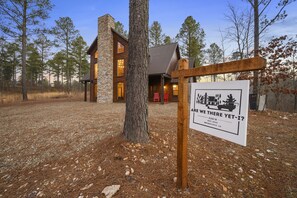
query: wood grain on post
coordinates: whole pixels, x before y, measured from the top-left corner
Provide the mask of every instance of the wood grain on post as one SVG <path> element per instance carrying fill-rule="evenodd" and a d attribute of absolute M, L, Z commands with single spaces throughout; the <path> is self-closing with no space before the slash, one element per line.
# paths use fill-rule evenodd
<path fill-rule="evenodd" d="M 188 79 L 189 77 L 209 75 L 229 73 L 247 71 L 257 70 L 264 69 L 266 65 L 266 59 L 259 57 L 254 58 L 246 59 L 238 61 L 234 61 L 220 64 L 216 64 L 197 68 L 189 69 L 189 64 L 187 59 L 181 59 L 178 64 L 179 68 L 178 70 L 171 73 L 171 78 L 178 78 L 178 100 L 177 137 L 177 187 L 183 190 L 188 187 L 188 162 L 187 155 L 188 133 L 189 120 L 188 109 Z"/>
<path fill-rule="evenodd" d="M 178 78 L 178 112 L 177 135 L 177 186 L 178 188 L 183 190 L 187 188 L 188 186 L 187 178 L 188 176 L 188 162 L 187 155 L 188 133 L 188 120 L 189 122 L 188 113 L 188 78 L 181 75 Z M 179 71 L 183 71 L 188 69 L 189 68 L 189 64 L 187 59 L 181 59 L 178 64 L 179 68 Z"/>
<path fill-rule="evenodd" d="M 211 75 L 229 73 L 237 72 L 250 71 L 264 69 L 266 65 L 266 61 L 264 58 L 260 57 L 255 57 L 253 58 L 245 59 L 237 61 L 233 61 L 229 62 L 216 64 L 205 66 L 203 66 L 191 69 L 185 70 L 181 70 L 172 72 L 171 77 L 173 78 L 177 78 L 181 75 L 185 77 L 202 76 L 207 75 Z"/>

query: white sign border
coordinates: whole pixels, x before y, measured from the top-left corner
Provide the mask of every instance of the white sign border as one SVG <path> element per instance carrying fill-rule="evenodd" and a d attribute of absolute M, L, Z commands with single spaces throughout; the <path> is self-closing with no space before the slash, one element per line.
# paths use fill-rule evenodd
<path fill-rule="evenodd" d="M 248 119 L 249 89 L 249 85 L 250 81 L 246 80 L 240 80 L 238 81 L 215 82 L 211 83 L 191 83 L 191 95 L 190 112 L 189 127 L 192 129 L 211 135 L 245 146 L 247 142 L 247 125 Z M 239 131 L 239 124 L 238 127 L 237 134 L 230 132 L 224 131 L 224 133 L 220 133 L 221 129 L 214 128 L 211 130 L 209 130 L 210 126 L 196 126 L 201 124 L 194 123 L 194 116 L 195 112 L 191 112 L 191 108 L 195 108 L 195 104 L 196 90 L 241 90 L 240 99 L 240 115 L 244 116 L 245 118 L 244 122 L 241 122 L 243 130 Z"/>

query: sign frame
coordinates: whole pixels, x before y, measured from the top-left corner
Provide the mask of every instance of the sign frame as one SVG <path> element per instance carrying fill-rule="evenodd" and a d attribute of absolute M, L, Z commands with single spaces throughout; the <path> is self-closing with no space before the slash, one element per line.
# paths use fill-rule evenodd
<path fill-rule="evenodd" d="M 188 82 L 190 77 L 209 75 L 229 73 L 238 72 L 260 70 L 266 68 L 266 61 L 263 57 L 255 56 L 254 58 L 244 59 L 242 60 L 223 63 L 189 69 L 189 63 L 187 59 L 180 59 L 178 65 L 178 71 L 174 71 L 170 74 L 172 78 L 178 78 L 178 105 L 177 128 L 177 188 L 183 190 L 188 187 L 188 164 L 187 151 L 189 123 L 188 106 L 189 108 L 188 99 Z"/>
<path fill-rule="evenodd" d="M 215 82 L 209 83 L 191 83 L 191 93 L 190 116 L 190 121 L 189 128 L 211 135 L 245 146 L 246 146 L 247 131 L 248 111 L 249 81 L 245 80 L 238 81 Z"/>

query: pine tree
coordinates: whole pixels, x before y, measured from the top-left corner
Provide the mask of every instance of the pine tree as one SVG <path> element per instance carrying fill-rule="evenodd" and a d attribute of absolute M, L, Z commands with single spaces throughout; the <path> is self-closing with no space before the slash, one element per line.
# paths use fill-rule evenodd
<path fill-rule="evenodd" d="M 118 20 L 115 24 L 115 30 L 119 33 L 126 37 L 128 37 L 128 34 L 126 30 L 124 30 L 124 25 L 119 21 Z"/>
<path fill-rule="evenodd" d="M 222 62 L 223 57 L 223 53 L 222 51 L 216 43 L 212 43 L 210 46 L 210 48 L 206 50 L 206 51 L 208 55 L 209 62 L 212 64 L 216 64 L 217 63 Z M 212 78 L 213 76 L 213 80 L 215 83 L 216 79 L 216 76 L 218 75 L 213 75 Z"/>
<path fill-rule="evenodd" d="M 216 43 L 213 43 L 211 44 L 209 49 L 207 49 L 207 53 L 208 55 L 209 61 L 211 64 L 215 64 L 221 62 L 222 62 L 223 54 L 222 50 L 220 48 Z"/>
<path fill-rule="evenodd" d="M 41 86 L 42 92 L 43 90 L 44 82 L 43 84 L 44 78 L 44 73 L 47 69 L 48 77 L 48 82 L 50 85 L 50 73 L 51 75 L 50 69 L 46 63 L 48 58 L 50 54 L 50 50 L 54 43 L 47 37 L 46 32 L 44 29 L 43 31 L 39 32 L 37 39 L 35 40 L 35 44 L 40 54 L 41 58 L 41 64 L 40 77 L 42 83 Z"/>
<path fill-rule="evenodd" d="M 148 36 L 148 30 L 149 6 L 148 8 L 149 0 L 130 0 L 129 5 L 130 5 L 129 18 L 129 53 L 127 70 L 126 79 L 126 110 L 124 128 L 123 132 L 126 138 L 131 141 L 136 142 L 146 142 L 149 140 L 148 129 L 148 122 L 147 124 L 148 116 L 148 63 L 149 59 Z"/>
<path fill-rule="evenodd" d="M 60 87 L 62 85 L 63 87 L 63 73 L 65 66 L 65 64 L 66 60 L 65 53 L 66 52 L 60 51 L 56 53 L 53 58 L 48 61 L 47 63 L 51 69 L 51 71 L 54 75 L 56 77 L 55 86 L 56 87 Z"/>
<path fill-rule="evenodd" d="M 162 33 L 162 29 L 161 25 L 158 21 L 154 21 L 150 27 L 149 30 L 149 37 L 150 45 L 151 47 L 158 46 L 162 44 L 163 44 L 164 39 L 165 35 L 163 34 Z"/>
<path fill-rule="evenodd" d="M 2 20 L 0 25 L 0 29 L 7 35 L 16 39 L 21 37 L 22 43 L 21 47 L 22 51 L 21 53 L 22 55 L 22 93 L 24 101 L 28 100 L 27 94 L 26 79 L 26 70 L 27 48 L 27 41 L 28 37 L 34 30 L 33 26 L 39 25 L 41 21 L 49 17 L 48 13 L 52 8 L 53 6 L 49 0 L 0 0 L 0 15 L 6 20 Z"/>
<path fill-rule="evenodd" d="M 80 81 L 83 75 L 85 75 L 89 70 L 89 64 L 87 60 L 87 48 L 88 48 L 87 44 L 84 40 L 82 36 L 78 36 L 72 43 L 72 47 L 71 54 L 74 61 L 76 72 L 77 70 L 77 76 L 79 80 Z"/>
<path fill-rule="evenodd" d="M 171 44 L 172 42 L 172 41 L 170 37 L 171 36 L 165 36 L 164 43 L 165 44 Z"/>
<path fill-rule="evenodd" d="M 78 31 L 76 30 L 72 20 L 70 17 L 60 17 L 59 20 L 56 20 L 56 25 L 53 32 L 54 33 L 56 37 L 56 41 L 58 41 L 60 45 L 64 47 L 66 55 L 66 59 L 65 72 L 66 77 L 67 93 L 71 92 L 70 91 L 70 89 L 73 67 L 75 66 L 70 64 L 70 53 L 71 43 L 72 43 L 74 39 L 76 39 L 78 35 Z"/>
<path fill-rule="evenodd" d="M 42 70 L 42 60 L 40 55 L 37 49 L 34 45 L 35 44 L 29 44 L 28 47 L 28 56 L 27 65 L 28 71 L 27 69 L 28 79 L 30 79 L 30 86 L 32 90 L 32 87 L 37 85 L 38 83 L 38 77 Z"/>
<path fill-rule="evenodd" d="M 185 56 L 189 58 L 195 58 L 196 60 L 196 65 L 201 65 L 202 63 L 203 57 L 203 53 L 202 51 L 205 46 L 204 41 L 205 35 L 204 31 L 200 26 L 200 25 L 192 16 L 188 16 L 185 20 L 181 27 L 179 32 L 176 37 L 181 43 L 181 47 L 182 53 Z"/>

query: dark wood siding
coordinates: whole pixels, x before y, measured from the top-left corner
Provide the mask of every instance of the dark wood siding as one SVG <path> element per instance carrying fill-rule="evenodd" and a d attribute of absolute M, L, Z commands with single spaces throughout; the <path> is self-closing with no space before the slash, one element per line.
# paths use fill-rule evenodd
<path fill-rule="evenodd" d="M 113 33 L 113 53 L 114 57 L 113 64 L 113 100 L 114 102 L 118 102 L 125 101 L 126 82 L 125 79 L 126 72 L 126 68 L 128 64 L 128 42 L 121 37 L 116 33 Z M 120 59 L 124 59 L 124 63 L 125 67 L 124 71 L 124 75 L 120 77 L 117 77 L 117 60 L 119 60 Z M 124 84 L 124 100 L 118 100 L 117 95 L 117 90 L 118 92 L 117 86 L 119 82 L 125 83 Z M 123 46 L 124 44 L 124 52 L 122 53 L 117 53 L 117 45 L 119 41 Z"/>
<path fill-rule="evenodd" d="M 126 75 L 126 70 L 128 63 L 128 41 L 123 37 L 119 35 L 116 31 L 112 30 L 113 32 L 113 102 L 125 102 L 126 81 L 125 77 Z M 162 93 L 161 86 L 161 75 L 164 75 L 164 84 L 165 86 L 164 93 L 168 93 L 169 97 L 169 101 L 177 101 L 177 96 L 173 96 L 173 83 L 171 83 L 170 75 L 172 71 L 176 69 L 177 62 L 180 58 L 179 49 L 177 45 L 176 50 L 171 59 L 169 68 L 162 74 L 155 74 L 149 75 L 149 94 L 148 92 L 149 101 L 153 101 L 153 96 L 155 92 Z M 97 63 L 97 59 L 95 58 L 95 54 L 97 50 L 97 38 L 95 40 L 87 52 L 91 55 L 90 64 L 90 101 L 97 102 L 97 90 L 95 90 L 97 86 L 97 79 L 95 79 L 94 69 L 94 65 Z M 125 67 L 123 76 L 117 76 L 117 61 L 120 59 L 124 59 L 124 63 Z M 124 87 L 124 95 L 123 99 L 118 99 L 117 94 L 118 96 L 118 83 L 123 83 Z M 118 41 L 123 45 L 125 49 L 123 53 L 117 53 Z"/>
<path fill-rule="evenodd" d="M 97 50 L 97 48 L 93 48 L 90 54 L 91 59 L 90 57 L 90 102 L 96 102 L 97 100 L 96 89 L 95 91 L 97 83 L 97 79 L 95 79 L 94 68 L 94 67 L 97 62 L 97 58 L 95 58 L 95 54 Z"/>

